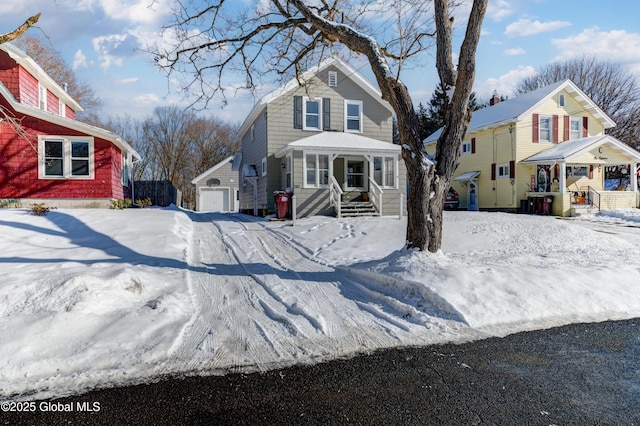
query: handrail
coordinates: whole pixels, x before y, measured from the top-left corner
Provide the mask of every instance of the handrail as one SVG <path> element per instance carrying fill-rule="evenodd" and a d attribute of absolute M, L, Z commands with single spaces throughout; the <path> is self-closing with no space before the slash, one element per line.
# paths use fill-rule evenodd
<path fill-rule="evenodd" d="M 370 194 L 369 198 L 378 211 L 379 216 L 382 216 L 382 197 L 383 191 L 380 187 L 370 175 L 368 179 L 369 180 L 370 188 L 369 192 Z"/>
<path fill-rule="evenodd" d="M 589 204 L 593 205 L 593 206 L 598 208 L 598 211 L 600 211 L 600 202 L 601 194 L 596 190 L 590 186 L 588 186 L 588 192 L 587 190 Z"/>
<path fill-rule="evenodd" d="M 341 218 L 341 202 L 342 196 L 344 192 L 337 181 L 334 176 L 330 176 L 329 189 L 329 204 L 335 208 L 336 212 L 338 218 Z"/>

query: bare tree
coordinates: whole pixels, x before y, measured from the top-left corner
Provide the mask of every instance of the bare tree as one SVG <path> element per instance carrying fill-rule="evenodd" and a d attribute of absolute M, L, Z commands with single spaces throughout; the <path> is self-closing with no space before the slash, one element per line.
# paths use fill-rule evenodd
<path fill-rule="evenodd" d="M 578 85 L 584 92 L 616 122 L 616 127 L 608 130 L 609 134 L 634 147 L 639 147 L 640 141 L 640 86 L 636 77 L 620 63 L 608 61 L 591 56 L 582 56 L 561 62 L 552 63 L 542 67 L 536 75 L 523 79 L 517 86 L 517 93 L 525 93 L 568 78 Z"/>
<path fill-rule="evenodd" d="M 260 2 L 251 9 L 236 13 L 237 6 L 228 14 L 225 7 L 229 2 L 221 0 L 203 6 L 198 2 L 181 1 L 176 3 L 175 21 L 167 30 L 175 42 L 170 48 L 155 50 L 157 64 L 169 71 L 185 71 L 194 78 L 185 83 L 185 88 L 198 90 L 207 100 L 224 89 L 222 77 L 226 72 L 241 71 L 246 77 L 246 86 L 251 89 L 270 71 L 282 76 L 292 72 L 299 77 L 301 71 L 333 51 L 342 49 L 366 57 L 384 98 L 392 106 L 396 114 L 400 141 L 409 184 L 408 208 L 407 247 L 435 252 L 440 249 L 442 234 L 442 213 L 445 194 L 449 187 L 451 176 L 457 165 L 461 144 L 472 116 L 468 104 L 475 75 L 475 53 L 488 0 L 473 0 L 466 32 L 460 51 L 458 68 L 453 65 L 452 36 L 453 19 L 450 15 L 448 0 L 433 0 L 434 12 L 429 1 L 408 0 L 400 1 L 352 2 L 340 0 L 309 2 L 298 0 L 274 0 Z M 436 163 L 429 159 L 420 138 L 420 124 L 407 88 L 400 79 L 401 71 L 409 59 L 425 51 L 434 41 L 437 47 L 436 66 L 443 86 L 455 88 L 445 110 L 445 125 L 437 144 Z M 393 25 L 380 20 L 380 16 L 389 18 Z"/>
<path fill-rule="evenodd" d="M 152 180 L 168 180 L 181 192 L 186 207 L 193 207 L 195 203 L 195 195 L 191 180 L 237 150 L 237 142 L 235 136 L 235 128 L 217 119 L 199 117 L 192 111 L 182 109 L 175 106 L 157 107 L 152 116 L 143 122 L 141 135 L 134 147 L 139 150 L 144 159 L 139 166 L 141 178 Z"/>
<path fill-rule="evenodd" d="M 27 19 L 24 23 L 14 30 L 8 33 L 0 34 L 0 44 L 13 41 L 15 40 L 23 34 L 31 27 L 35 25 L 38 21 L 41 15 L 40 13 L 32 16 Z"/>
<path fill-rule="evenodd" d="M 28 54 L 54 81 L 61 85 L 65 84 L 69 94 L 72 97 L 83 107 L 84 111 L 77 114 L 77 119 L 92 124 L 98 124 L 99 120 L 99 109 L 102 103 L 94 91 L 88 84 L 78 81 L 75 73 L 62 58 L 62 55 L 49 43 L 37 37 L 33 37 L 25 35 L 15 40 L 13 43 Z"/>

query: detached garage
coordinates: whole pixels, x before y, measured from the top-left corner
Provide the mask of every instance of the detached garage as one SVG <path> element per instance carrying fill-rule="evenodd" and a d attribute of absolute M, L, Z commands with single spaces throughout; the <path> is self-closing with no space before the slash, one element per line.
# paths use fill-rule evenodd
<path fill-rule="evenodd" d="M 238 173 L 232 169 L 233 156 L 230 156 L 192 180 L 192 184 L 196 185 L 196 211 L 207 212 L 221 212 L 238 211 Z"/>

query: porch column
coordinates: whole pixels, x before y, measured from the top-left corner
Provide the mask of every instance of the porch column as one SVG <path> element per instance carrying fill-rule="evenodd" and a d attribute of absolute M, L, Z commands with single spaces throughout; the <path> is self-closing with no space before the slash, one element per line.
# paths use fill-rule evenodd
<path fill-rule="evenodd" d="M 635 193 L 638 189 L 637 181 L 638 177 L 638 173 L 637 170 L 638 164 L 636 163 L 632 163 L 629 171 L 630 171 L 631 190 Z"/>
<path fill-rule="evenodd" d="M 566 191 L 566 163 L 562 162 L 560 165 L 559 187 L 559 192 L 563 195 Z"/>

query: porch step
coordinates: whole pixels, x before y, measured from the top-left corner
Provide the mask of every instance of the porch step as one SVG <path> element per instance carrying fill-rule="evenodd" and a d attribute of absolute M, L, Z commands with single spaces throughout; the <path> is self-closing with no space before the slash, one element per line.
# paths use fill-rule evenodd
<path fill-rule="evenodd" d="M 341 217 L 372 217 L 379 216 L 379 214 L 373 203 L 370 202 L 355 201 L 351 202 L 343 202 L 341 205 Z"/>
<path fill-rule="evenodd" d="M 586 216 L 593 215 L 598 213 L 599 209 L 591 205 L 583 204 L 585 205 L 577 204 L 573 204 L 571 207 L 571 217 Z"/>

